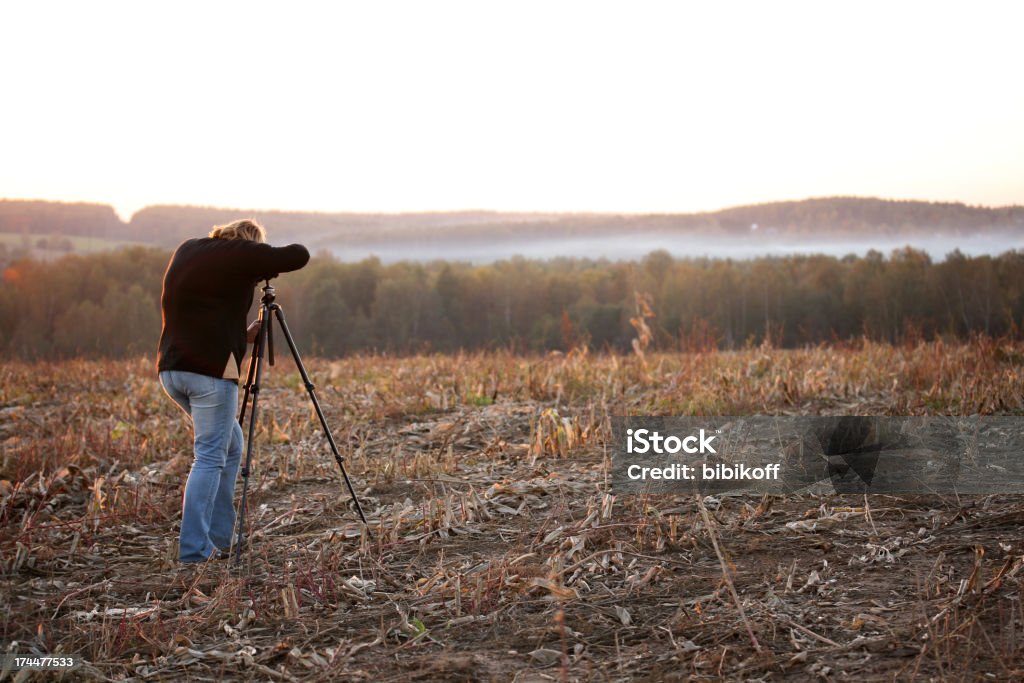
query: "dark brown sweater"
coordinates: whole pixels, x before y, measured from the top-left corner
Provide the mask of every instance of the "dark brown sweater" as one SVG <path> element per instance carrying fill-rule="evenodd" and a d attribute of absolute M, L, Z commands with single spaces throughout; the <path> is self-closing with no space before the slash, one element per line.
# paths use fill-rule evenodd
<path fill-rule="evenodd" d="M 246 349 L 246 319 L 254 297 L 254 287 L 262 280 L 302 268 L 309 260 L 309 251 L 300 244 L 276 247 L 244 239 L 197 238 L 183 242 L 173 254 L 164 277 L 161 303 L 163 324 L 158 349 L 157 369 L 186 371 L 221 378 L 232 353 L 238 370 Z"/>

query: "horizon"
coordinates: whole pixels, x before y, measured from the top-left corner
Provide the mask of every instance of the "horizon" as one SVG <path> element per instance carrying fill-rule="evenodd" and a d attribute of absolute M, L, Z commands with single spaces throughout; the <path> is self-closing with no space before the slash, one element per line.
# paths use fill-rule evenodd
<path fill-rule="evenodd" d="M 131 2 L 69 3 L 11 5 L 1 10 L 0 55 L 14 65 L 4 89 L 12 103 L 0 116 L 8 137 L 0 167 L 0 189 L 11 198 L 44 197 L 109 204 L 124 218 L 149 205 L 305 207 L 293 210 L 323 213 L 426 213 L 468 206 L 499 212 L 650 214 L 697 213 L 794 197 L 930 197 L 935 201 L 993 206 L 1024 205 L 1024 91 L 1016 87 L 1016 28 L 1024 19 L 1024 7 L 1011 3 L 981 2 L 968 10 L 922 2 L 866 3 L 851 9 L 809 2 L 691 6 L 658 2 L 625 8 L 609 3 L 527 3 L 496 7 L 467 2 L 306 5 L 283 12 L 237 3 L 176 5 L 172 11 Z"/>
<path fill-rule="evenodd" d="M 56 204 L 109 206 L 123 223 L 129 224 L 138 212 L 147 209 L 161 207 L 259 213 L 346 215 L 357 215 L 361 214 L 389 216 L 447 214 L 491 213 L 496 214 L 574 216 L 628 216 L 633 217 L 656 216 L 685 216 L 711 214 L 742 208 L 832 200 L 847 199 L 901 203 L 914 203 L 961 206 L 971 209 L 992 210 L 1024 208 L 1024 203 L 1000 204 L 974 204 L 966 202 L 947 200 L 844 195 L 806 197 L 795 199 L 779 199 L 760 202 L 747 202 L 698 211 L 650 212 L 600 211 L 550 211 L 530 209 L 498 209 L 478 207 L 394 211 L 350 210 L 323 211 L 310 209 L 290 208 L 242 207 L 220 205 L 182 204 L 166 202 L 159 202 L 140 207 L 127 217 L 120 212 L 116 206 L 106 202 L 91 200 L 70 200 L 35 197 L 0 197 L 0 201 L 36 202 Z"/>

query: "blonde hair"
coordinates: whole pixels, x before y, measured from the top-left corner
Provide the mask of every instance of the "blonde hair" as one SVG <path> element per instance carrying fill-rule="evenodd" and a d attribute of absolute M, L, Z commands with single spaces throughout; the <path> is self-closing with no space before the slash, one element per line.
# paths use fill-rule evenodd
<path fill-rule="evenodd" d="M 211 230 L 208 236 L 212 238 L 226 239 L 230 240 L 235 239 L 245 239 L 261 243 L 266 243 L 266 232 L 264 227 L 256 221 L 249 219 L 240 219 L 224 225 L 216 226 Z"/>

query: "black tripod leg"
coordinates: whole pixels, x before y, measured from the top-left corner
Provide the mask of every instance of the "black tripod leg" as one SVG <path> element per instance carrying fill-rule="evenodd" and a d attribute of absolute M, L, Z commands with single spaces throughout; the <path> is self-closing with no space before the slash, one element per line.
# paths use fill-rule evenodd
<path fill-rule="evenodd" d="M 250 362 L 248 366 L 246 382 L 244 388 L 243 398 L 238 420 L 240 426 L 244 426 L 244 420 L 252 386 L 255 376 L 257 354 L 258 336 L 253 345 L 250 358 Z M 262 308 L 260 314 L 262 316 Z"/>
<path fill-rule="evenodd" d="M 238 513 L 237 531 L 234 563 L 237 567 L 240 563 L 247 509 L 247 491 L 253 450 L 259 393 L 263 367 L 264 353 L 267 338 L 270 332 L 270 316 L 266 306 L 261 309 L 260 316 L 261 325 L 258 338 L 250 364 L 250 373 L 251 379 L 246 388 L 246 398 L 251 391 L 252 401 L 252 407 L 249 421 L 245 463 L 241 471 L 243 479 L 243 485 L 240 509 Z"/>
<path fill-rule="evenodd" d="M 368 524 L 351 481 L 344 465 L 344 459 L 340 454 L 315 392 L 315 387 L 309 378 L 284 317 L 283 311 L 279 305 L 275 304 L 271 306 L 276 315 L 281 329 L 293 356 L 303 382 L 312 401 L 313 405 L 331 449 L 333 455 L 340 469 L 359 516 L 364 525 Z"/>

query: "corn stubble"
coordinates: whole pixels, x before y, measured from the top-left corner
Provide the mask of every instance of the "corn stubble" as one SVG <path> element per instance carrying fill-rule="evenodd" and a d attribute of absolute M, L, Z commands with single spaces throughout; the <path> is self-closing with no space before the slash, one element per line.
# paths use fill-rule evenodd
<path fill-rule="evenodd" d="M 1024 346 L 981 338 L 954 347 L 938 342 L 896 347 L 865 342 L 785 351 L 765 345 L 737 352 L 661 353 L 644 348 L 630 357 L 595 355 L 580 347 L 564 354 L 526 357 L 502 353 L 310 360 L 309 368 L 371 524 L 359 525 L 297 376 L 285 369 L 270 369 L 250 491 L 251 548 L 239 573 L 220 561 L 182 572 L 174 560 L 181 494 L 191 457 L 191 434 L 153 377 L 150 360 L 0 365 L 0 547 L 4 642 L 18 652 L 76 653 L 88 662 L 75 676 L 93 678 L 268 680 L 510 680 L 517 676 L 564 680 L 828 678 L 845 674 L 869 680 L 983 677 L 1012 681 L 1023 673 L 1020 522 L 1024 521 L 1024 499 L 1012 496 L 974 498 L 815 496 L 776 498 L 647 496 L 616 499 L 605 491 L 612 414 L 1024 414 Z"/>

